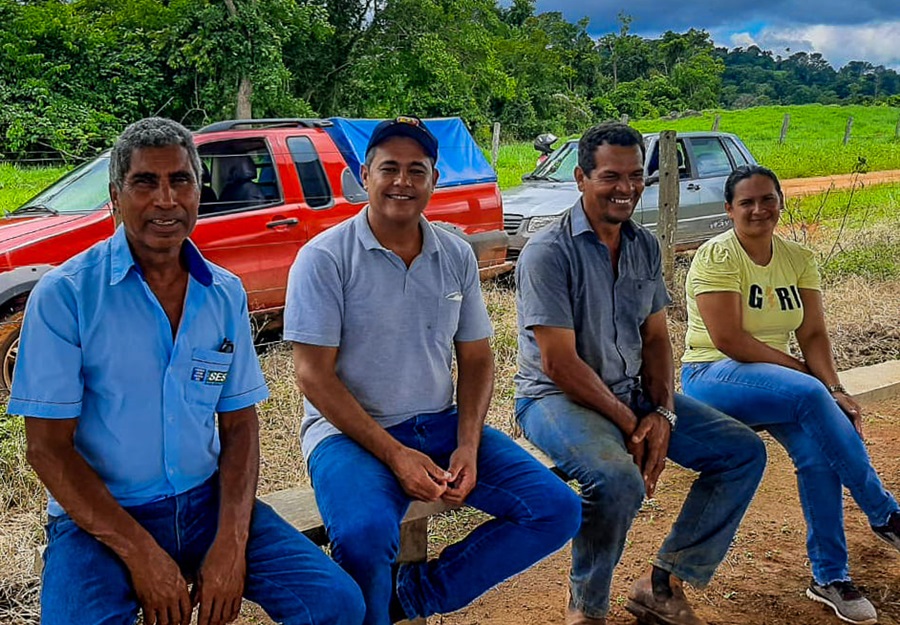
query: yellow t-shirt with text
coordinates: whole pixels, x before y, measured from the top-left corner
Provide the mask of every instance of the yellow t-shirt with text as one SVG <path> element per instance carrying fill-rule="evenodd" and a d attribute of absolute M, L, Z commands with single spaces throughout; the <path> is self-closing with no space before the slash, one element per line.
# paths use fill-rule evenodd
<path fill-rule="evenodd" d="M 742 328 L 756 339 L 782 352 L 789 353 L 790 334 L 802 324 L 804 314 L 799 289 L 820 290 L 820 278 L 812 251 L 799 244 L 774 235 L 772 260 L 765 266 L 758 265 L 745 253 L 733 229 L 713 238 L 700 247 L 693 260 L 686 281 L 686 297 L 688 321 L 683 362 L 711 362 L 727 357 L 714 346 L 699 312 L 695 299 L 697 295 L 714 292 L 736 292 L 740 294 L 742 305 Z"/>

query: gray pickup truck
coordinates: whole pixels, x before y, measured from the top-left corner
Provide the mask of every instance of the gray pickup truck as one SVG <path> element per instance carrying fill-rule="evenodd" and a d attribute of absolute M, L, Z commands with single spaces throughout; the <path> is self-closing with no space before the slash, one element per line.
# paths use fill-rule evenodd
<path fill-rule="evenodd" d="M 676 245 L 687 247 L 698 244 L 729 228 L 731 223 L 724 210 L 724 183 L 729 174 L 738 166 L 757 162 L 740 139 L 732 134 L 717 132 L 685 132 L 677 135 L 680 182 L 680 198 L 676 236 Z M 580 196 L 573 175 L 577 164 L 578 140 L 573 138 L 558 148 L 531 173 L 523 177 L 523 185 L 503 192 L 504 229 L 510 235 L 507 260 L 514 261 L 529 238 L 536 232 L 559 218 Z M 634 221 L 654 230 L 658 219 L 659 189 L 659 165 L 658 134 L 646 134 L 645 174 L 646 188 L 633 217 Z"/>

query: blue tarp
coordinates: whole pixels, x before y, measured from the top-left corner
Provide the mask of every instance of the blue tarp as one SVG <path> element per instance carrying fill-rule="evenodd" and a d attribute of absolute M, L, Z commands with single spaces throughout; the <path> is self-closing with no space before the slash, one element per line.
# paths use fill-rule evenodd
<path fill-rule="evenodd" d="M 440 173 L 437 187 L 446 187 L 487 182 L 496 182 L 497 178 L 495 173 L 460 118 L 423 119 L 438 141 L 438 160 L 436 166 Z M 325 128 L 344 156 L 352 172 L 360 179 L 360 165 L 365 159 L 365 150 L 368 140 L 376 125 L 383 120 L 363 119 L 351 119 L 336 117 L 331 119 L 333 126 Z"/>

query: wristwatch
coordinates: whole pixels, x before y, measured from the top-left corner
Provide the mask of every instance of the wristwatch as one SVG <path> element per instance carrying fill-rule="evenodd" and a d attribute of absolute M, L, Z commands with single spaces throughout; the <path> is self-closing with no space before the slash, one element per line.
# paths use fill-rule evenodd
<path fill-rule="evenodd" d="M 833 385 L 826 385 L 828 392 L 832 394 L 837 393 L 848 394 L 845 388 L 842 384 L 838 383 Z"/>
<path fill-rule="evenodd" d="M 669 422 L 671 430 L 675 429 L 677 424 L 678 418 L 675 412 L 665 407 L 660 405 L 655 408 L 655 412 L 659 414 L 665 418 Z"/>

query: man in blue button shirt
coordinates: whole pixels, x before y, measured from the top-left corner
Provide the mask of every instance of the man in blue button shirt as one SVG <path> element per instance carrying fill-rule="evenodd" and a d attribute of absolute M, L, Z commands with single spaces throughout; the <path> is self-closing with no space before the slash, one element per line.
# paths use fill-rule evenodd
<path fill-rule="evenodd" d="M 371 136 L 362 173 L 370 204 L 355 217 L 316 237 L 301 250 L 290 273 L 284 335 L 293 345 L 297 381 L 306 398 L 301 433 L 317 502 L 332 543 L 332 555 L 360 584 L 367 606 L 364 624 L 377 625 L 459 609 L 487 590 L 561 547 L 577 530 L 581 504 L 570 488 L 506 436 L 484 424 L 493 389 L 493 359 L 489 341 L 492 330 L 481 292 L 476 259 L 471 248 L 460 238 L 431 224 L 422 216 L 438 180 L 436 139 L 418 118 L 403 117 L 380 123 Z M 471 505 L 494 516 L 431 562 L 394 566 L 399 550 L 400 522 L 413 500 Z M 459 365 L 454 406 L 453 353 Z"/>
<path fill-rule="evenodd" d="M 41 600 L 43 625 L 133 623 L 140 608 L 146 625 L 189 624 L 193 606 L 199 604 L 199 624 L 228 623 L 237 617 L 243 595 L 258 603 L 279 623 L 360 623 L 363 607 L 358 586 L 317 548 L 255 497 L 259 459 L 256 404 L 268 395 L 251 339 L 246 295 L 237 277 L 205 260 L 188 238 L 197 220 L 201 163 L 189 131 L 173 121 L 150 117 L 126 128 L 110 155 L 110 195 L 120 226 L 113 236 L 44 275 L 28 300 L 8 412 L 26 416 L 28 459 L 50 493 L 48 535 Z"/>
<path fill-rule="evenodd" d="M 612 123 L 591 128 L 580 140 L 576 178 L 582 197 L 559 221 L 535 235 L 524 249 L 517 265 L 519 352 L 516 380 L 516 414 L 526 436 L 582 486 L 583 523 L 573 542 L 567 625 L 605 625 L 612 574 L 622 552 L 626 536 L 645 496 L 652 497 L 667 457 L 700 473 L 672 530 L 655 559 L 651 573 L 634 584 L 626 606 L 641 622 L 669 625 L 702 625 L 684 596 L 681 580 L 701 587 L 707 584 L 724 556 L 760 480 L 765 464 L 765 448 L 753 431 L 727 416 L 674 392 L 674 365 L 664 309 L 670 302 L 661 274 L 661 252 L 655 236 L 630 220 L 644 188 L 642 136 L 627 125 Z"/>

